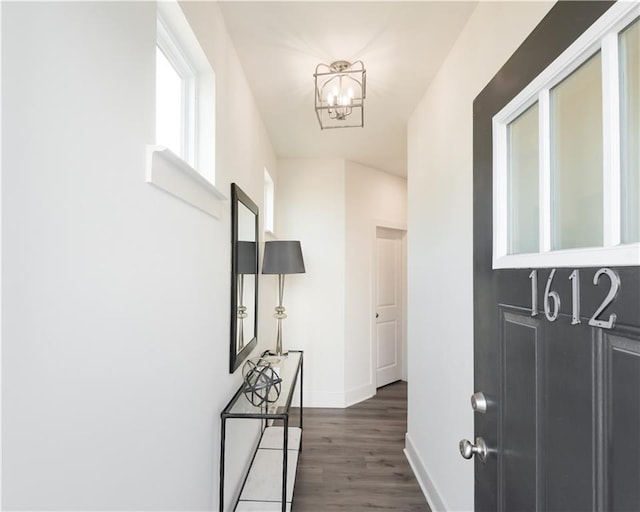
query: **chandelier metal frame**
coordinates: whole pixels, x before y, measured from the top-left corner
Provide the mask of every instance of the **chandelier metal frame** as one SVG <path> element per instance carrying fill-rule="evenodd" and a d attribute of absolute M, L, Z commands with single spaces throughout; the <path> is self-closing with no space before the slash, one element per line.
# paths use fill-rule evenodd
<path fill-rule="evenodd" d="M 345 61 L 336 61 L 330 64 L 318 64 L 314 73 L 315 93 L 315 110 L 321 129 L 329 129 L 353 127 L 364 127 L 364 100 L 366 96 L 366 70 L 362 61 L 358 60 L 352 63 Z"/>

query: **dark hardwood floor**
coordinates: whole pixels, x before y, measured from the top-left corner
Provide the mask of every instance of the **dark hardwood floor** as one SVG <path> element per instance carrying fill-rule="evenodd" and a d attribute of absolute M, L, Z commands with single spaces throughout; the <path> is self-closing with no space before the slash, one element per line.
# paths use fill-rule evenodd
<path fill-rule="evenodd" d="M 398 382 L 379 389 L 375 397 L 346 409 L 304 409 L 303 449 L 299 460 L 292 508 L 293 512 L 317 512 L 346 511 L 350 512 L 380 510 L 404 512 L 415 511 L 431 512 L 429 507 L 412 472 L 403 452 L 407 422 L 407 387 L 405 382 Z"/>

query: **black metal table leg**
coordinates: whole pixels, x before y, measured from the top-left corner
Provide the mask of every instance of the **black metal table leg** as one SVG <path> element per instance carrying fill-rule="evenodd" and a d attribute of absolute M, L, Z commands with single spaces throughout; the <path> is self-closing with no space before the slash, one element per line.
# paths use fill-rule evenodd
<path fill-rule="evenodd" d="M 288 454 L 288 426 L 289 418 L 288 413 L 284 419 L 283 447 L 283 463 L 282 486 L 282 512 L 286 512 L 287 499 L 287 476 Z"/>
<path fill-rule="evenodd" d="M 301 431 L 300 436 L 299 451 L 302 452 L 302 446 L 303 414 L 303 386 L 304 356 L 305 355 L 301 354 L 300 377 L 300 382 L 299 387 L 300 385 L 300 429 Z"/>
<path fill-rule="evenodd" d="M 219 496 L 219 511 L 223 512 L 224 506 L 224 486 L 225 478 L 224 480 L 225 470 L 225 448 L 226 426 L 226 418 L 222 418 L 220 455 L 220 473 Z"/>

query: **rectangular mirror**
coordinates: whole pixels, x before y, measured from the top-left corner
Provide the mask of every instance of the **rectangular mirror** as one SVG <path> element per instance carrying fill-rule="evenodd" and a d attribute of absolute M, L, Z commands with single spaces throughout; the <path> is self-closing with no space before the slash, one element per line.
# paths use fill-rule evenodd
<path fill-rule="evenodd" d="M 257 206 L 234 182 L 231 186 L 231 222 L 232 262 L 231 285 L 231 324 L 230 347 L 230 372 L 233 373 L 247 357 L 257 343 L 258 268 L 259 215 Z"/>

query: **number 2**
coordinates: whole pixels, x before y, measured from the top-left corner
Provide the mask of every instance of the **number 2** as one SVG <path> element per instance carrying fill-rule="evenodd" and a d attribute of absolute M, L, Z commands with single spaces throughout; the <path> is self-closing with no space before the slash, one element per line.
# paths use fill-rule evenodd
<path fill-rule="evenodd" d="M 617 295 L 620 287 L 620 279 L 617 273 L 608 268 L 602 268 L 596 272 L 593 279 L 593 284 L 597 286 L 602 275 L 608 275 L 610 282 L 610 288 L 607 295 L 588 323 L 592 326 L 597 327 L 612 329 L 615 323 L 616 317 L 615 313 L 610 314 L 607 321 L 598 319 L 598 317 L 604 310 L 607 306 L 613 302 Z"/>

